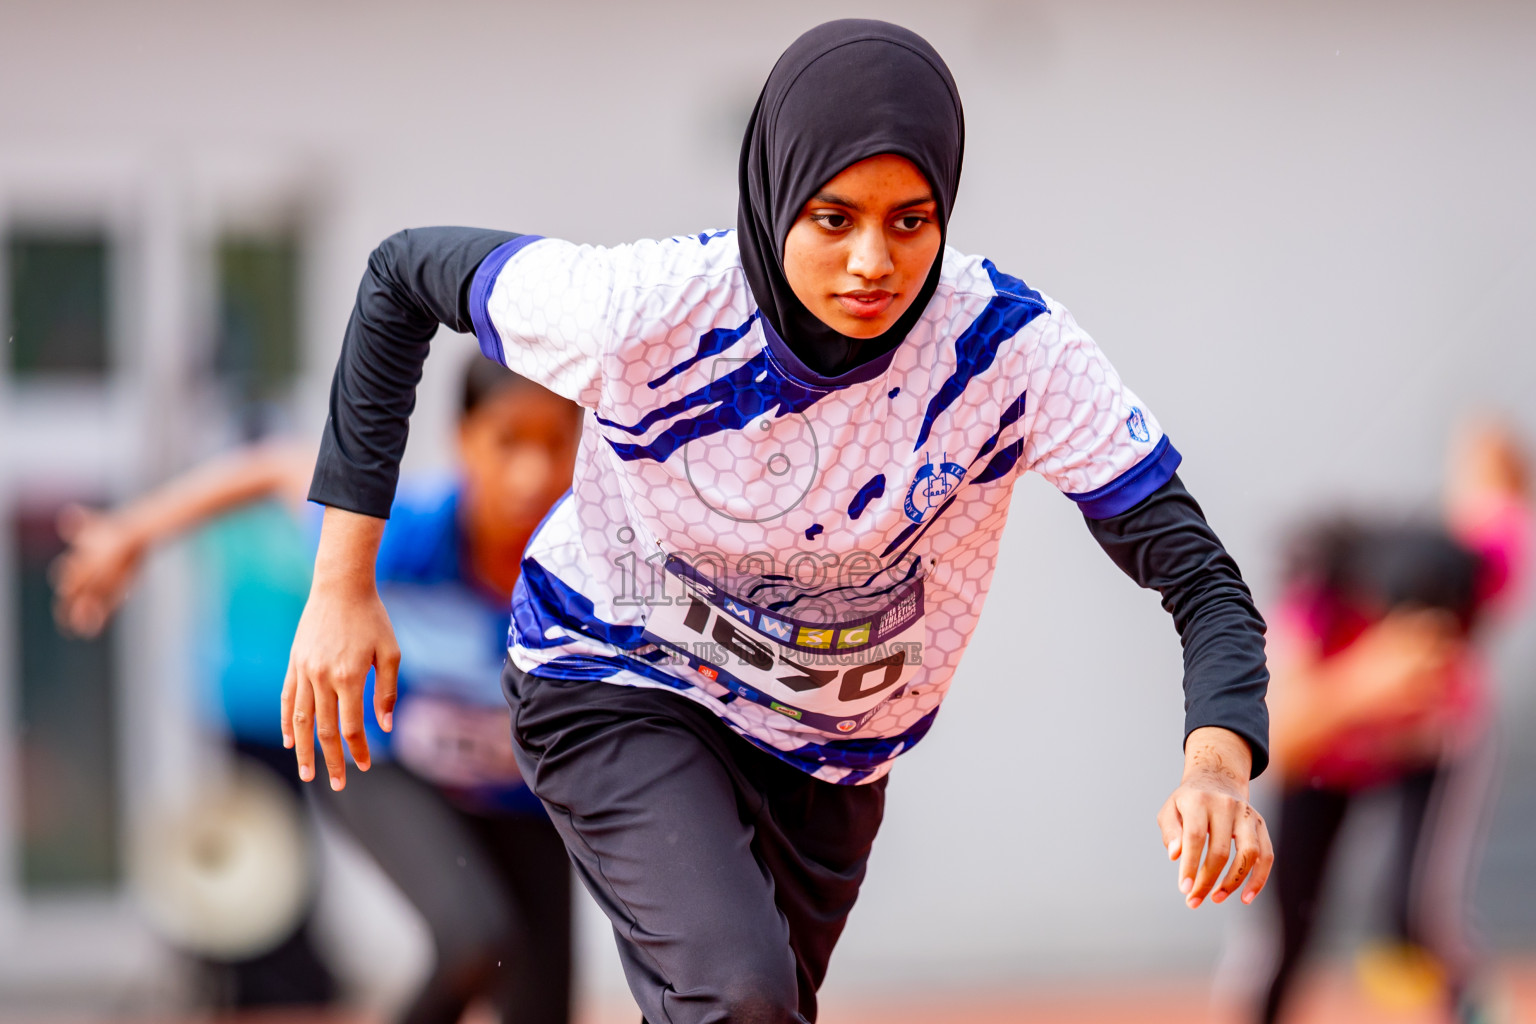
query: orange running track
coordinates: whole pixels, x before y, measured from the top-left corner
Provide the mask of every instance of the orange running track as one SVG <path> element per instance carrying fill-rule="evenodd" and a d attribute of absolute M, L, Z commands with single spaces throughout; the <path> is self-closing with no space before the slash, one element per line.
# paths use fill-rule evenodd
<path fill-rule="evenodd" d="M 1211 1007 L 1206 983 L 1199 979 L 1154 984 L 1130 979 L 1106 979 L 1072 986 L 1038 986 L 1025 991 L 1003 994 L 958 993 L 950 997 L 918 996 L 890 1002 L 826 1002 L 818 1024 L 1244 1024 L 1241 1018 L 1219 1013 Z M 1446 1024 L 1445 1017 L 1431 1008 L 1411 1012 L 1387 1010 L 1368 1001 L 1354 983 L 1352 974 L 1337 969 L 1312 972 L 1286 1024 Z M 226 1016 L 184 1016 L 178 1019 L 137 1015 L 97 1016 L 10 1013 L 0 1005 L 0 1020 L 7 1024 L 229 1024 L 385 1024 L 366 1015 L 345 1012 L 301 1013 L 274 1011 Z M 1503 962 L 1495 973 L 1495 1024 L 1536 1024 L 1536 957 Z M 639 1024 L 639 1013 L 630 1005 L 591 1007 L 580 1014 L 575 1024 Z M 489 1018 L 471 1012 L 463 1024 L 486 1024 Z"/>

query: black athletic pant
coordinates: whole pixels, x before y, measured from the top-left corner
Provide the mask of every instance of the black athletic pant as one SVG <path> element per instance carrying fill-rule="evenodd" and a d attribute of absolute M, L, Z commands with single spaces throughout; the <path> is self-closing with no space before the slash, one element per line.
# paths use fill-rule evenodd
<path fill-rule="evenodd" d="M 1421 947 L 1435 956 L 1446 973 L 1448 999 L 1453 1006 L 1462 1004 L 1476 967 L 1476 947 L 1467 934 L 1467 905 L 1494 777 L 1494 757 L 1490 741 L 1457 762 L 1427 767 L 1406 775 L 1386 787 L 1398 801 L 1398 815 L 1391 847 L 1391 859 L 1383 874 L 1387 932 L 1392 938 Z M 1259 1006 L 1259 1020 L 1265 1024 L 1281 1021 L 1320 911 L 1320 899 L 1339 830 L 1348 811 L 1363 796 L 1344 789 L 1302 786 L 1286 791 L 1275 823 L 1277 834 L 1274 873 L 1271 884 L 1280 914 L 1279 958 Z"/>
<path fill-rule="evenodd" d="M 859 889 L 884 806 L 884 779 L 864 786 L 840 786 L 818 781 L 736 736 L 708 710 L 674 692 L 591 681 L 564 681 L 523 674 L 509 664 L 502 679 L 513 711 L 515 749 L 525 777 L 546 804 L 583 882 L 612 923 L 622 963 L 633 995 L 649 1024 L 783 1024 L 815 1021 L 817 990 Z"/>
<path fill-rule="evenodd" d="M 482 998 L 491 1004 L 502 1024 L 567 1024 L 570 1014 L 572 914 L 569 864 L 560 837 L 545 818 L 531 815 L 482 816 L 455 807 L 439 789 L 394 762 L 376 760 L 370 772 L 349 774 L 347 788 L 339 793 L 313 786 L 318 802 L 360 842 L 428 923 L 436 953 L 429 976 L 400 1020 L 408 1024 L 457 1024 L 469 1003 Z"/>

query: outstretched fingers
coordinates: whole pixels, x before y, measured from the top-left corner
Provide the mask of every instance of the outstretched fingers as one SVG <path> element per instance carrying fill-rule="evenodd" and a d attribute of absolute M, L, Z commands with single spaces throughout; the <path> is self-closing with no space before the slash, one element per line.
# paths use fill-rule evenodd
<path fill-rule="evenodd" d="M 314 759 L 314 729 L 315 703 L 313 689 L 308 679 L 301 673 L 297 675 L 291 720 L 292 735 L 299 777 L 305 783 L 315 778 Z"/>
<path fill-rule="evenodd" d="M 280 726 L 284 749 L 294 749 L 294 715 L 297 686 L 297 674 L 295 664 L 290 656 L 280 699 Z"/>
<path fill-rule="evenodd" d="M 1233 833 L 1237 815 L 1236 809 L 1226 805 L 1226 801 L 1219 801 L 1208 813 L 1206 854 L 1201 865 L 1188 901 L 1191 907 L 1196 907 L 1211 893 L 1230 857 L 1233 844 Z"/>
<path fill-rule="evenodd" d="M 392 715 L 397 695 L 398 673 L 401 656 L 398 647 L 392 645 L 387 648 L 381 648 L 376 655 L 376 667 L 374 697 L 374 709 L 376 718 L 381 728 L 386 732 L 392 731 Z"/>
<path fill-rule="evenodd" d="M 1273 869 L 1275 854 L 1274 847 L 1265 822 L 1255 810 L 1252 816 L 1259 849 L 1258 858 L 1242 896 L 1242 902 L 1250 905 L 1264 887 Z"/>
<path fill-rule="evenodd" d="M 347 699 L 345 695 L 340 695 L 339 706 L 339 722 L 341 735 L 351 753 L 353 761 L 360 771 L 367 771 L 371 764 L 365 729 L 365 720 L 366 712 L 361 698 Z M 337 768 L 332 767 L 332 780 L 333 788 L 342 788 L 336 785 Z M 344 779 L 344 763 L 340 767 Z M 330 758 L 328 749 L 327 754 L 328 762 Z"/>
<path fill-rule="evenodd" d="M 1171 795 L 1158 812 L 1157 821 L 1163 844 L 1168 854 L 1169 860 L 1179 860 L 1182 848 L 1182 822 L 1175 798 Z"/>
<path fill-rule="evenodd" d="M 1258 816 L 1251 806 L 1245 806 L 1235 823 L 1232 836 L 1235 852 L 1225 877 L 1210 897 L 1214 903 L 1221 903 L 1239 888 L 1259 862 L 1261 853 L 1257 823 Z"/>
<path fill-rule="evenodd" d="M 1191 806 L 1180 808 L 1181 825 L 1179 867 L 1178 874 L 1180 891 L 1186 898 L 1187 904 L 1192 907 L 1198 906 L 1200 900 L 1194 895 L 1194 891 L 1202 853 L 1204 849 L 1209 821 L 1206 808 L 1197 802 Z"/>
<path fill-rule="evenodd" d="M 1241 902 L 1250 905 L 1267 883 L 1274 864 L 1274 847 L 1263 818 L 1246 800 L 1189 798 L 1187 794 L 1175 793 L 1163 806 L 1156 819 L 1168 859 L 1178 861 L 1178 886 L 1189 908 L 1198 907 L 1207 897 L 1214 903 L 1221 903 L 1242 889 Z"/>
<path fill-rule="evenodd" d="M 327 766 L 331 788 L 337 792 L 344 788 L 346 771 L 337 696 L 329 678 L 314 681 L 315 701 L 315 735 L 321 748 Z"/>

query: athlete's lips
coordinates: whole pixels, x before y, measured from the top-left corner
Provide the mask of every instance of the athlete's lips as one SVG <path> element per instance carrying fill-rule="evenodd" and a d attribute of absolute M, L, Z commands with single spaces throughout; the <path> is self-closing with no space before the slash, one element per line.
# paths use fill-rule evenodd
<path fill-rule="evenodd" d="M 836 299 L 850 315 L 863 319 L 869 319 L 877 317 L 884 313 L 895 299 L 894 293 L 883 290 L 855 290 L 837 294 Z"/>

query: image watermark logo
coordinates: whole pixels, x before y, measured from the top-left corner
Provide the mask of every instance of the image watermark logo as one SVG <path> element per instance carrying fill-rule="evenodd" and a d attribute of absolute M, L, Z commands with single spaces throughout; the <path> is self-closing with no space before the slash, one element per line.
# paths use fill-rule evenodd
<path fill-rule="evenodd" d="M 761 524 L 780 519 L 802 503 L 817 479 L 821 447 L 811 420 L 803 412 L 785 412 L 783 403 L 764 409 L 763 392 L 751 386 L 766 383 L 767 370 L 727 400 L 735 407 L 712 414 L 744 419 L 742 427 L 704 434 L 684 445 L 681 451 L 685 476 L 697 497 L 711 512 L 737 523 Z M 744 367 L 748 360 L 719 357 L 715 362 L 714 379 L 719 380 Z"/>

